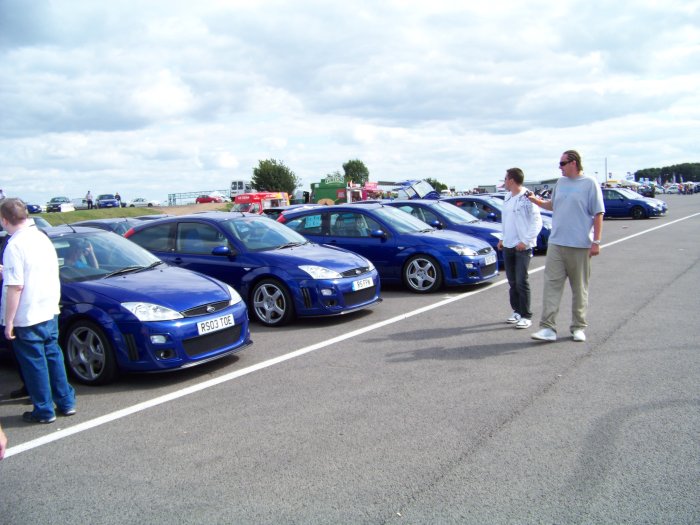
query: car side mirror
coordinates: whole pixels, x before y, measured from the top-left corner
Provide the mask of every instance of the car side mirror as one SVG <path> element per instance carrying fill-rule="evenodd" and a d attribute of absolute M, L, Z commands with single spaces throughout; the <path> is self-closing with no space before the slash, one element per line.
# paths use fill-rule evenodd
<path fill-rule="evenodd" d="M 492 212 L 486 216 L 486 220 L 492 222 L 496 222 L 497 218 L 496 214 Z"/>
<path fill-rule="evenodd" d="M 213 249 L 211 253 L 215 256 L 230 256 L 234 255 L 230 248 L 228 246 L 222 245 L 223 246 L 218 246 Z"/>
<path fill-rule="evenodd" d="M 429 225 L 437 229 L 443 229 L 444 227 L 444 225 L 438 220 L 434 220 L 430 222 Z"/>
<path fill-rule="evenodd" d="M 384 231 L 380 229 L 376 229 L 376 230 L 371 231 L 370 236 L 376 238 L 387 238 L 387 236 L 385 232 Z"/>

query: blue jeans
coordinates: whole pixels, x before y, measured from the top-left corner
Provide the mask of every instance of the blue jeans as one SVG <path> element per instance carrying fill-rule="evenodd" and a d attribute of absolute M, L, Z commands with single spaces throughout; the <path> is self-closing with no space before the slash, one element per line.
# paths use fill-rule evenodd
<path fill-rule="evenodd" d="M 503 247 L 504 264 L 507 278 L 509 285 L 509 297 L 511 308 L 522 317 L 527 319 L 531 319 L 532 315 L 530 304 L 530 289 L 528 275 L 529 264 L 532 257 L 532 249 L 522 251 L 518 251 L 514 248 L 509 248 Z"/>
<path fill-rule="evenodd" d="M 27 389 L 34 406 L 33 414 L 36 418 L 47 419 L 55 416 L 54 403 L 61 412 L 75 407 L 75 392 L 73 388 L 68 382 L 62 351 L 58 343 L 58 326 L 56 316 L 51 320 L 26 327 L 14 327 L 15 338 L 13 342 L 13 348 L 25 380 Z"/>

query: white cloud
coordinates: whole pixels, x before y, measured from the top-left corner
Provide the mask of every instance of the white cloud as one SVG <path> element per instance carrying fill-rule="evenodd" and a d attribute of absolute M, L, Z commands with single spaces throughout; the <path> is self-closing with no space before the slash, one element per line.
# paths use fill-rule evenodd
<path fill-rule="evenodd" d="M 562 149 L 580 148 L 586 165 L 601 168 L 605 159 L 622 172 L 683 162 L 698 162 L 695 139 L 700 133 L 700 35 L 700 2 L 694 0 L 641 1 L 633 6 L 593 0 L 552 0 L 475 2 L 386 0 L 333 3 L 310 0 L 290 3 L 279 0 L 124 1 L 111 3 L 71 0 L 59 4 L 32 0 L 0 1 L 0 186 L 7 192 L 42 202 L 55 194 L 82 195 L 88 188 L 164 199 L 168 193 L 226 188 L 230 179 L 248 177 L 260 159 L 273 158 L 284 161 L 307 185 L 355 158 L 363 160 L 376 180 L 429 176 L 460 188 L 501 179 L 504 169 L 518 164 L 531 176 L 557 174 L 555 163 Z"/>

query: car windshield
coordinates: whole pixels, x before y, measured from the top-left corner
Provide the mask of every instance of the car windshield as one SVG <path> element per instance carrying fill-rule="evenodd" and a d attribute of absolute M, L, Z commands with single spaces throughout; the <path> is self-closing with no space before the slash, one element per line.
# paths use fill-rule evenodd
<path fill-rule="evenodd" d="M 485 201 L 491 206 L 498 209 L 498 210 L 502 210 L 504 202 L 502 199 L 500 199 L 492 197 L 487 197 L 489 198 L 485 198 Z"/>
<path fill-rule="evenodd" d="M 286 226 L 263 215 L 257 217 L 241 219 L 230 219 L 221 223 L 222 227 L 230 232 L 237 239 L 250 251 L 264 251 L 285 248 L 305 244 L 309 241 L 300 234 Z"/>
<path fill-rule="evenodd" d="M 433 228 L 414 216 L 397 208 L 390 206 L 383 206 L 373 211 L 377 218 L 387 223 L 399 233 L 413 233 L 421 231 L 432 230 Z"/>
<path fill-rule="evenodd" d="M 630 199 L 638 199 L 642 196 L 636 192 L 629 189 L 623 188 L 617 188 L 616 191 L 617 191 L 621 194 Z"/>
<path fill-rule="evenodd" d="M 98 200 L 114 199 L 115 198 L 114 195 L 110 194 L 103 194 L 98 196 Z"/>
<path fill-rule="evenodd" d="M 449 218 L 451 222 L 458 224 L 466 224 L 478 222 L 477 218 L 468 212 L 461 208 L 448 202 L 436 201 L 435 206 L 439 207 L 440 211 Z"/>
<path fill-rule="evenodd" d="M 60 275 L 62 282 L 78 282 L 106 278 L 120 274 L 147 269 L 162 263 L 158 258 L 134 243 L 114 233 L 103 231 L 91 233 L 74 233 L 58 236 L 51 239 L 57 253 L 59 262 Z"/>

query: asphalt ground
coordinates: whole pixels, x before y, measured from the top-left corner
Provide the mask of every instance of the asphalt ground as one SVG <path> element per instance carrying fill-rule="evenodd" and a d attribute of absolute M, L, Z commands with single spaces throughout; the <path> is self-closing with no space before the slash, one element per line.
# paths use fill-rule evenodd
<path fill-rule="evenodd" d="M 0 464 L 0 523 L 165 523 L 700 523 L 700 368 L 698 311 L 700 306 L 700 196 L 669 195 L 669 216 L 653 220 L 605 220 L 602 255 L 594 259 L 586 343 L 573 343 L 568 332 L 570 296 L 566 290 L 558 319 L 560 339 L 554 343 L 532 342 L 529 330 L 517 330 L 503 322 L 509 313 L 504 275 L 487 285 L 444 290 L 439 294 L 415 295 L 394 287 L 383 291 L 384 302 L 370 310 L 339 318 L 304 320 L 278 330 L 252 325 L 254 344 L 235 357 L 176 373 L 126 376 L 107 388 L 76 385 L 79 414 L 47 426 L 22 423 L 20 414 L 31 406 L 6 397 L 18 384 L 12 363 L 0 359 L 0 419 L 11 443 L 7 456 Z M 543 256 L 533 258 L 531 278 L 535 319 L 541 310 Z"/>

